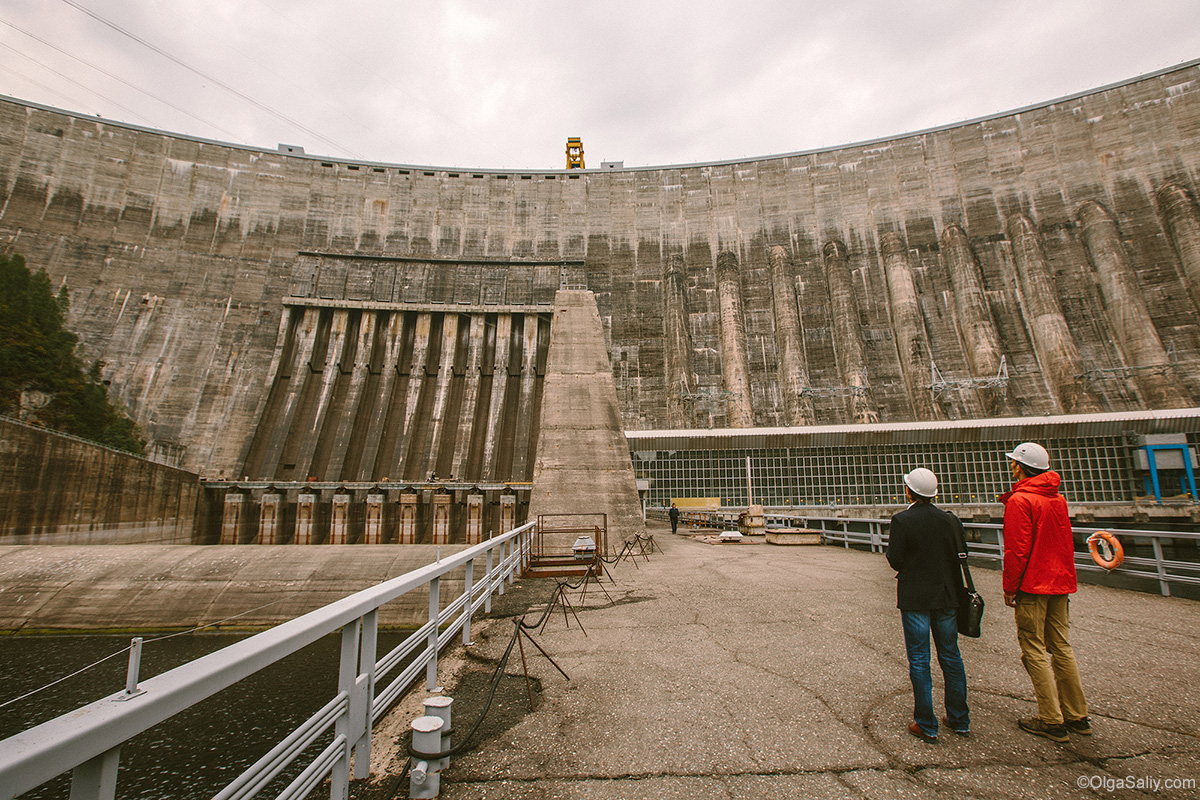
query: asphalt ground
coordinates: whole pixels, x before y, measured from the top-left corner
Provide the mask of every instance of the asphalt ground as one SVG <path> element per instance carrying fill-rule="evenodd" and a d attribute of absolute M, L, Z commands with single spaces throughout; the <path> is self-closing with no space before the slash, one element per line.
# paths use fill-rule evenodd
<path fill-rule="evenodd" d="M 508 664 L 494 715 L 472 749 L 453 760 L 441 777 L 441 797 L 510 799 L 711 798 L 1195 798 L 1200 792 L 1200 602 L 1083 584 L 1071 602 L 1072 637 L 1088 697 L 1094 733 L 1061 745 L 1020 731 L 1015 720 L 1037 714 L 1030 683 L 1020 663 L 1012 612 L 1003 605 L 998 571 L 975 569 L 977 585 L 987 602 L 981 639 L 960 639 L 968 676 L 972 734 L 962 739 L 943 727 L 938 744 L 928 744 L 907 733 L 912 701 L 893 575 L 882 555 L 833 547 L 711 543 L 670 534 L 668 525 L 649 523 L 661 554 L 609 566 L 614 582 L 569 593 L 579 621 L 558 609 L 533 636 L 570 677 L 569 682 L 527 643 L 524 651 L 534 687 L 532 712 L 516 650 Z M 497 603 L 466 654 L 460 653 L 446 691 L 456 698 L 454 729 L 461 731 L 474 720 L 494 665 L 510 642 L 516 616 L 537 619 L 555 586 L 549 579 L 523 579 Z M 935 709 L 942 713 L 940 673 L 934 664 Z M 395 780 L 388 795 L 407 796 Z"/>

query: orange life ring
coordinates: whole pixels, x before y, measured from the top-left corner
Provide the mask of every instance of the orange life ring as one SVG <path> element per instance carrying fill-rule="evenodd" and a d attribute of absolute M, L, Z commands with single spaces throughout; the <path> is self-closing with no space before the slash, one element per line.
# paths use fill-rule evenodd
<path fill-rule="evenodd" d="M 1123 548 L 1119 541 L 1112 533 L 1105 531 L 1098 531 L 1089 537 L 1087 541 L 1092 558 L 1100 566 L 1109 571 L 1117 568 L 1123 563 L 1124 555 Z"/>

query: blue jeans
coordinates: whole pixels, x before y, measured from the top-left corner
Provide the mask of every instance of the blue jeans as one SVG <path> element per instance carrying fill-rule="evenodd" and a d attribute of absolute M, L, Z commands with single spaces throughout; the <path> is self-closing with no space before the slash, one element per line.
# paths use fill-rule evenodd
<path fill-rule="evenodd" d="M 930 634 L 932 634 L 944 680 L 946 717 L 951 728 L 961 732 L 969 731 L 969 713 L 967 703 L 967 685 L 965 669 L 958 646 L 957 615 L 955 608 L 929 611 L 901 611 L 905 642 L 914 697 L 914 719 L 926 735 L 937 736 L 938 720 L 933 711 L 930 657 Z"/>

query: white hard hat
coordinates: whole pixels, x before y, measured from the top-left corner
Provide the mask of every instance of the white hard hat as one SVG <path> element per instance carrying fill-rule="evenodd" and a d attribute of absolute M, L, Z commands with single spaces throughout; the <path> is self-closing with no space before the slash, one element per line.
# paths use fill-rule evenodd
<path fill-rule="evenodd" d="M 904 476 L 904 483 L 914 494 L 926 498 L 931 498 L 937 495 L 938 480 L 933 472 L 925 468 L 916 468 Z"/>
<path fill-rule="evenodd" d="M 1018 445 L 1012 452 L 1005 454 L 1008 458 L 1020 464 L 1039 470 L 1049 470 L 1049 456 L 1045 448 L 1038 444 L 1030 442 L 1026 442 Z"/>

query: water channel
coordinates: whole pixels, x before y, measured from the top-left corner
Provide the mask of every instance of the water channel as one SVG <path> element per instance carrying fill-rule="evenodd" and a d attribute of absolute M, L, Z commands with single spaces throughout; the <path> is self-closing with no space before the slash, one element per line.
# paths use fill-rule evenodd
<path fill-rule="evenodd" d="M 121 749 L 117 797 L 191 800 L 211 797 L 336 694 L 340 634 L 332 634 L 125 743 Z M 130 636 L 73 635 L 69 636 L 0 636 L 0 705 L 118 652 L 114 657 L 35 695 L 0 708 L 0 738 L 5 738 L 124 688 L 128 656 L 121 651 L 130 644 Z M 140 676 L 143 680 L 238 641 L 245 635 L 195 633 L 156 640 L 146 635 Z M 24 795 L 31 800 L 68 800 L 69 772 Z M 406 633 L 380 633 L 380 654 L 400 643 Z M 308 763 L 305 759 L 273 784 L 276 793 Z M 314 753 L 329 743 L 324 738 L 313 747 Z"/>

